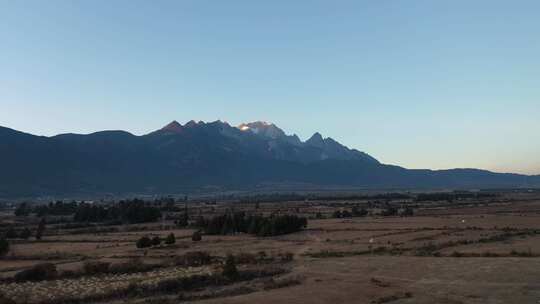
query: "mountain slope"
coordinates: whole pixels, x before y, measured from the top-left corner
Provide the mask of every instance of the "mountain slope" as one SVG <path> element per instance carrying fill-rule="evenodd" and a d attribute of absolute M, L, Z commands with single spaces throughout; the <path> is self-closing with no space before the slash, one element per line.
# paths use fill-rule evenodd
<path fill-rule="evenodd" d="M 382 164 L 367 154 L 344 146 L 330 138 L 324 138 L 317 133 L 304 143 L 294 135 L 288 135 L 273 124 L 255 122 L 234 127 L 222 121 L 207 123 L 191 121 L 184 126 L 174 121 L 161 129 L 140 137 L 123 131 L 104 131 L 86 135 L 64 134 L 51 137 L 36 136 L 0 127 L 0 197 L 52 195 L 123 193 L 177 193 L 207 188 L 229 189 L 252 188 L 262 184 L 289 184 L 300 183 L 318 185 L 337 185 L 367 188 L 439 188 L 516 187 L 540 185 L 540 177 L 514 174 L 501 174 L 475 169 L 433 170 L 410 170 L 400 167 Z"/>

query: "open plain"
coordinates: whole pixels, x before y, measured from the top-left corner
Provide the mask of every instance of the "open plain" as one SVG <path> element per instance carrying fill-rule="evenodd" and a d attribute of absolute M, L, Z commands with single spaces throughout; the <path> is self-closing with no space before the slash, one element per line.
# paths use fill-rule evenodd
<path fill-rule="evenodd" d="M 452 201 L 440 200 L 345 198 L 268 202 L 225 201 L 221 202 L 193 201 L 176 203 L 180 210 L 189 205 L 190 219 L 201 216 L 210 218 L 230 211 L 263 214 L 294 214 L 308 218 L 308 226 L 299 232 L 263 238 L 241 232 L 224 235 L 203 235 L 200 241 L 191 240 L 198 228 L 191 225 L 179 228 L 172 219 L 175 212 L 168 213 L 157 222 L 136 224 L 108 225 L 86 223 L 86 227 L 66 225 L 66 219 L 50 218 L 42 239 L 14 239 L 10 241 L 10 250 L 0 261 L 0 295 L 6 303 L 146 303 L 169 303 L 188 302 L 211 303 L 518 303 L 538 303 L 540 299 L 540 195 L 536 192 L 502 192 L 493 197 L 467 198 Z M 40 220 L 34 216 L 13 216 L 13 210 L 5 209 L 2 214 L 2 230 L 10 227 L 34 229 Z M 16 280 L 17 274 L 43 263 L 54 264 L 56 277 L 39 280 Z M 222 273 L 227 255 L 235 257 L 238 271 L 245 274 L 232 281 L 214 277 Z M 172 233 L 176 237 L 174 244 L 161 244 L 146 248 L 136 248 L 135 243 L 143 236 L 165 238 Z M 412 208 L 413 214 L 383 215 L 388 205 L 400 210 L 405 206 Z M 209 257 L 207 262 L 183 262 L 182 258 L 196 253 Z M 368 215 L 359 216 L 339 215 L 342 211 L 351 211 L 353 207 L 365 209 Z M 196 278 L 203 283 L 184 280 L 180 287 L 170 283 L 180 278 Z M 100 271 L 96 265 L 107 265 L 108 271 Z"/>

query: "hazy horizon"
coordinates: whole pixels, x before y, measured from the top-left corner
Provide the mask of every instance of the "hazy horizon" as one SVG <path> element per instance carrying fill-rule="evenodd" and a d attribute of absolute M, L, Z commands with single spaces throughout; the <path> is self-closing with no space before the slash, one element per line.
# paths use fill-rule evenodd
<path fill-rule="evenodd" d="M 143 1 L 46 1 L 0 1 L 0 18 L 4 21 L 0 31 L 0 125 L 33 134 L 50 136 L 62 133 L 88 133 L 104 130 L 123 130 L 139 135 L 153 131 L 175 119 L 183 124 L 191 119 L 207 121 L 224 120 L 235 126 L 243 122 L 261 120 L 274 123 L 289 134 L 296 134 L 304 141 L 316 131 L 345 145 L 368 153 L 382 162 L 410 168 L 446 169 L 451 168 L 478 168 L 501 172 L 540 174 L 540 76 L 539 1 L 463 1 L 441 2 L 417 1 L 406 2 L 316 1 L 306 3 L 285 1 L 262 2 L 240 1 L 217 2 L 195 1 L 162 1 L 157 4 Z"/>

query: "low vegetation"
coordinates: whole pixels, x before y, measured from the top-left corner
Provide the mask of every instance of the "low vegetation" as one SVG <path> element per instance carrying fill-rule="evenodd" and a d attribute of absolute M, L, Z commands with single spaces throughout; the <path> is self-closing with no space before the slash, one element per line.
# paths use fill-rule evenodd
<path fill-rule="evenodd" d="M 281 293 L 315 302 L 314 294 L 323 294 L 329 280 L 337 288 L 343 288 L 340 282 L 351 279 L 359 288 L 347 292 L 355 296 L 354 301 L 364 303 L 420 302 L 426 298 L 435 304 L 439 299 L 428 294 L 416 277 L 432 277 L 442 283 L 436 287 L 446 294 L 457 294 L 455 286 L 446 282 L 460 277 L 465 269 L 472 287 L 476 281 L 490 282 L 509 273 L 514 280 L 522 271 L 527 279 L 538 273 L 533 266 L 540 257 L 536 243 L 540 237 L 537 199 L 515 203 L 506 196 L 488 196 L 448 192 L 441 195 L 422 196 L 418 194 L 358 196 L 354 195 L 326 196 L 332 200 L 319 199 L 308 195 L 278 195 L 280 201 L 268 201 L 273 195 L 264 195 L 243 199 L 228 194 L 208 199 L 167 198 L 122 201 L 92 202 L 57 202 L 39 205 L 28 202 L 14 205 L 0 214 L 0 303 L 19 304 L 40 304 L 113 303 L 124 301 L 142 304 L 169 304 L 232 296 L 243 301 L 242 295 L 256 292 L 251 300 L 263 303 L 265 298 L 272 299 L 276 288 L 296 287 Z M 481 293 L 475 301 L 487 302 L 486 294 L 496 292 L 475 286 L 475 292 Z M 493 276 L 475 270 L 476 265 L 492 269 Z M 501 270 L 500 265 L 510 264 L 517 268 Z M 516 286 L 527 286 L 530 282 L 516 280 Z M 153 214 L 151 218 L 140 215 L 144 210 Z M 301 201 L 289 201 L 284 199 L 303 197 Z M 321 292 L 311 292 L 315 287 Z"/>
<path fill-rule="evenodd" d="M 214 217 L 208 220 L 200 219 L 196 224 L 203 228 L 205 234 L 214 235 L 220 234 L 223 235 L 239 233 L 245 233 L 252 234 L 263 237 L 281 235 L 299 231 L 307 226 L 307 219 L 294 215 L 278 215 L 267 217 L 252 215 L 247 216 L 245 212 L 237 212 L 233 213 L 228 213 L 224 215 Z"/>
<path fill-rule="evenodd" d="M 5 255 L 9 252 L 10 248 L 10 244 L 9 243 L 6 239 L 2 238 L 0 240 L 0 257 Z"/>

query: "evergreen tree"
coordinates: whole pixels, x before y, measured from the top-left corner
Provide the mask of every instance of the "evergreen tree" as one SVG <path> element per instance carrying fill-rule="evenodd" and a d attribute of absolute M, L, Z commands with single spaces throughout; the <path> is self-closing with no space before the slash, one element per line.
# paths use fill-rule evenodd
<path fill-rule="evenodd" d="M 414 215 L 414 211 L 413 208 L 409 207 L 406 207 L 401 213 L 400 215 L 403 216 L 412 216 Z"/>
<path fill-rule="evenodd" d="M 386 209 L 381 212 L 381 215 L 384 216 L 393 216 L 398 214 L 398 209 L 394 207 L 390 206 L 389 205 Z"/>
<path fill-rule="evenodd" d="M 46 228 L 46 223 L 45 218 L 42 218 L 39 224 L 36 232 L 36 236 L 35 236 L 37 240 L 41 240 L 41 239 Z"/>
<path fill-rule="evenodd" d="M 198 216 L 194 224 L 195 228 L 196 227 L 202 228 L 207 226 L 207 222 L 205 220 L 203 216 Z"/>
<path fill-rule="evenodd" d="M 200 231 L 195 231 L 192 235 L 192 240 L 193 242 L 197 242 L 202 240 L 202 236 Z"/>
<path fill-rule="evenodd" d="M 13 227 L 11 227 L 6 231 L 5 238 L 8 239 L 13 239 L 18 237 L 17 233 Z"/>
<path fill-rule="evenodd" d="M 161 240 L 159 236 L 156 236 L 152 238 L 152 246 L 157 246 L 161 244 Z"/>
<path fill-rule="evenodd" d="M 165 241 L 165 244 L 170 245 L 174 244 L 176 241 L 175 235 L 172 233 L 171 233 L 166 237 Z"/>
<path fill-rule="evenodd" d="M 27 228 L 24 229 L 20 232 L 19 236 L 21 239 L 25 239 L 25 240 L 29 238 L 31 235 L 31 230 Z"/>
<path fill-rule="evenodd" d="M 238 277 L 238 271 L 236 267 L 236 263 L 234 258 L 235 257 L 229 254 L 226 259 L 226 260 L 222 273 L 223 276 L 230 279 L 234 279 Z"/>
<path fill-rule="evenodd" d="M 352 216 L 357 217 L 362 217 L 367 215 L 368 213 L 368 211 L 364 208 L 358 209 L 357 205 L 352 208 Z"/>
<path fill-rule="evenodd" d="M 18 206 L 14 212 L 15 216 L 25 216 L 29 215 L 30 211 L 30 209 L 27 205 L 27 203 L 23 203 L 19 205 Z"/>
<path fill-rule="evenodd" d="M 250 218 L 250 222 L 249 224 L 247 233 L 252 234 L 257 234 L 258 232 L 258 226 L 259 228 L 258 221 L 258 217 L 254 216 Z"/>
<path fill-rule="evenodd" d="M 136 245 L 137 248 L 144 248 L 151 247 L 152 245 L 152 240 L 146 236 L 144 236 L 137 240 Z"/>
<path fill-rule="evenodd" d="M 341 212 L 342 219 L 343 218 L 348 218 L 352 217 L 352 213 L 347 210 L 345 210 Z"/>
<path fill-rule="evenodd" d="M 10 244 L 9 243 L 6 239 L 2 238 L 1 240 L 0 238 L 0 256 L 4 256 L 5 255 L 9 252 L 10 248 Z"/>

